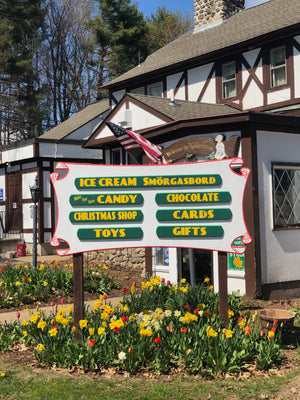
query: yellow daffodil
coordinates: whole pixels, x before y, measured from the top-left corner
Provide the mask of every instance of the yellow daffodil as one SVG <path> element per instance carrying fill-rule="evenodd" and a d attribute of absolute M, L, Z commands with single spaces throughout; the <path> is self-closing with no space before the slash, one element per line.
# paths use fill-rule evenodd
<path fill-rule="evenodd" d="M 105 332 L 105 327 L 99 327 L 97 333 L 98 331 L 98 335 L 103 336 Z"/>
<path fill-rule="evenodd" d="M 84 329 L 83 328 L 87 327 L 87 325 L 88 321 L 86 320 L 80 320 L 79 323 L 80 329 Z"/>
<path fill-rule="evenodd" d="M 47 325 L 47 323 L 43 320 L 42 319 L 38 322 L 37 327 L 39 329 L 44 330 L 44 329 Z"/>
<path fill-rule="evenodd" d="M 94 336 L 95 330 L 94 328 L 89 328 L 89 334 L 90 336 Z"/>

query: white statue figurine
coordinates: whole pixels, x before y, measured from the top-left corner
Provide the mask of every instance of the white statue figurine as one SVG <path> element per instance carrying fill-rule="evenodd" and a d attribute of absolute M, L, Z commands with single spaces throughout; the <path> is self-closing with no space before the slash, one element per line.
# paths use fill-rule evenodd
<path fill-rule="evenodd" d="M 227 157 L 226 153 L 225 152 L 225 147 L 223 141 L 223 135 L 219 134 L 218 134 L 215 139 L 216 143 L 217 143 L 216 146 L 215 157 L 213 157 L 217 160 L 220 160 Z"/>

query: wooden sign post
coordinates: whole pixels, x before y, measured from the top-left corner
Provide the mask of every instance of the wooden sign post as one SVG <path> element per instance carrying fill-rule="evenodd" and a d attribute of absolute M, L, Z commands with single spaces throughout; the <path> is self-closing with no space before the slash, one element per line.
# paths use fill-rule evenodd
<path fill-rule="evenodd" d="M 79 324 L 79 320 L 83 319 L 84 309 L 84 302 L 83 279 L 83 253 L 77 253 L 73 255 L 73 298 L 74 308 L 73 312 L 74 318 L 74 324 L 76 328 L 76 332 L 75 337 L 80 341 Z"/>
<path fill-rule="evenodd" d="M 222 321 L 225 326 L 228 324 L 228 287 L 227 278 L 228 280 L 227 273 L 227 253 L 223 252 L 218 252 L 218 264 L 219 286 L 219 312 L 221 323 Z"/>

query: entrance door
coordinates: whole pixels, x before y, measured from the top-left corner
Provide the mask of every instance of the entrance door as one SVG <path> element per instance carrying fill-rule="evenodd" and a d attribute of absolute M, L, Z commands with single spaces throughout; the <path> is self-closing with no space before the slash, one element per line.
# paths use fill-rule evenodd
<path fill-rule="evenodd" d="M 6 224 L 6 231 L 12 233 L 18 233 L 22 231 L 22 224 L 23 220 L 22 215 L 22 177 L 20 172 L 15 172 L 7 175 L 8 182 L 7 191 L 7 201 Z"/>
<path fill-rule="evenodd" d="M 196 283 L 198 284 L 203 283 L 205 278 L 210 278 L 210 282 L 213 282 L 213 270 L 212 251 L 199 249 L 193 249 L 195 266 L 196 274 Z M 190 283 L 190 270 L 189 253 L 188 249 L 181 249 L 182 255 L 182 278 L 185 278 Z"/>

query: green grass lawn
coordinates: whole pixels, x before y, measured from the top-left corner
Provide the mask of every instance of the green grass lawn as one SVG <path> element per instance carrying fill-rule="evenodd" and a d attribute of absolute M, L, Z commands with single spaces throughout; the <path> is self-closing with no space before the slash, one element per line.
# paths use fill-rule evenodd
<path fill-rule="evenodd" d="M 109 378 L 100 377 L 91 373 L 85 375 L 77 373 L 70 374 L 63 370 L 37 369 L 9 362 L 5 366 L 5 376 L 0 376 L 0 400 L 43 400 L 47 399 L 64 400 L 72 399 L 105 400 L 168 400 L 175 399 L 179 400 L 224 399 L 236 400 L 265 399 L 276 399 L 276 392 L 287 385 L 291 379 L 300 374 L 300 369 L 296 368 L 283 376 L 276 375 L 260 376 L 255 378 L 241 379 L 232 378 L 224 379 L 218 378 L 209 380 L 199 376 L 168 376 L 143 378 L 118 376 L 113 375 Z M 0 356 L 0 370 L 1 364 L 2 360 Z"/>

